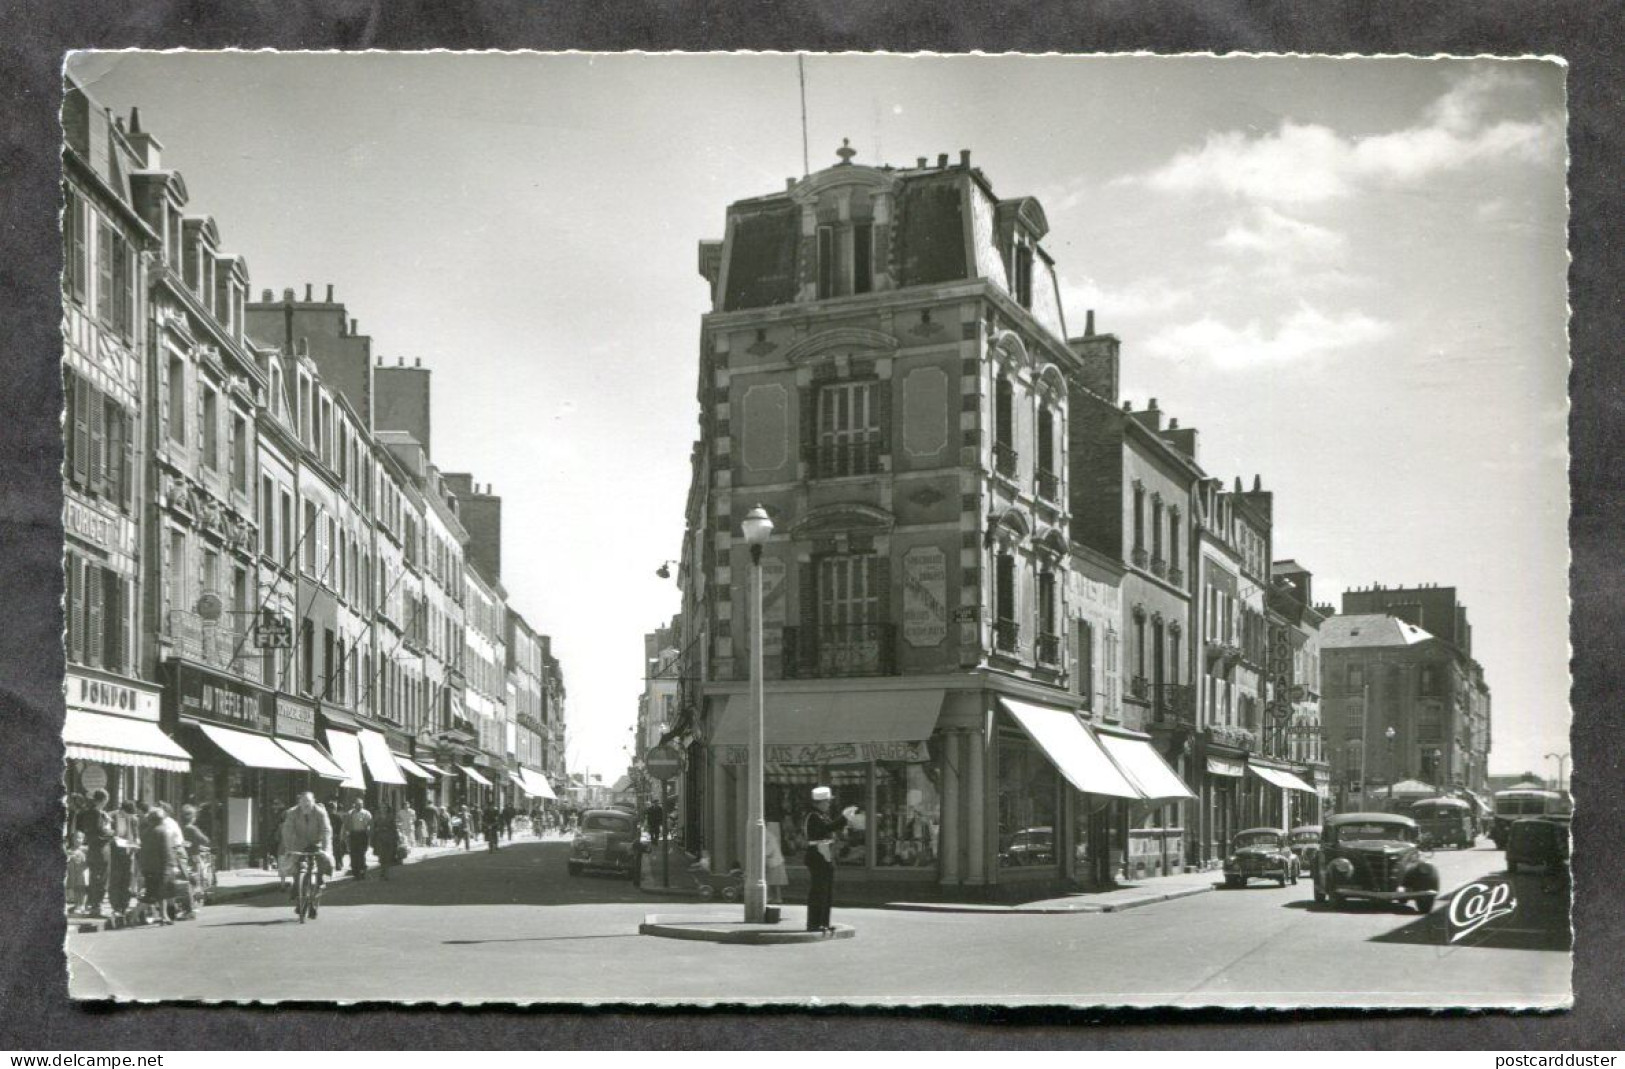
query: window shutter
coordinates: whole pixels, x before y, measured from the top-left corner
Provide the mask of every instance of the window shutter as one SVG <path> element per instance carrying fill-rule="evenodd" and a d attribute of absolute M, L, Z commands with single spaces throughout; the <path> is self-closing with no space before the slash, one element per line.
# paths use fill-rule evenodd
<path fill-rule="evenodd" d="M 1085 708 L 1092 708 L 1094 688 L 1093 682 L 1094 666 L 1093 627 L 1086 619 L 1079 618 L 1076 623 L 1078 664 L 1077 673 L 1080 694 Z"/>
<path fill-rule="evenodd" d="M 70 554 L 66 557 L 65 577 L 66 581 L 66 626 L 68 659 L 75 663 L 83 663 L 84 629 L 83 581 L 82 573 L 83 564 L 77 556 Z"/>
<path fill-rule="evenodd" d="M 89 489 L 98 494 L 106 495 L 108 453 L 106 440 L 105 401 L 99 390 L 90 387 L 87 392 L 87 414 L 89 445 Z"/>
<path fill-rule="evenodd" d="M 103 569 L 101 574 L 104 582 L 103 608 L 105 623 L 104 667 L 112 671 L 124 671 L 126 667 L 125 646 L 126 637 L 125 618 L 125 581 L 115 572 L 109 569 Z"/>
<path fill-rule="evenodd" d="M 881 453 L 890 453 L 891 448 L 893 420 L 892 401 L 892 383 L 890 379 L 883 379 L 873 383 L 870 388 L 870 424 L 878 428 L 879 449 Z"/>
<path fill-rule="evenodd" d="M 91 440 L 89 426 L 90 402 L 94 392 L 86 380 L 76 375 L 74 385 L 74 406 L 72 414 L 73 425 L 72 430 L 75 441 L 73 476 L 80 488 L 90 485 Z"/>
<path fill-rule="evenodd" d="M 870 559 L 869 584 L 869 594 L 874 598 L 875 612 L 875 622 L 887 626 L 893 623 L 891 608 L 891 585 L 890 581 L 891 563 L 889 555 L 879 554 Z"/>
<path fill-rule="evenodd" d="M 75 194 L 70 192 L 66 195 L 63 226 L 65 240 L 64 265 L 65 285 L 72 298 L 82 302 L 85 294 L 86 273 L 84 201 Z"/>
<path fill-rule="evenodd" d="M 96 566 L 87 564 L 83 581 L 86 607 L 84 633 L 85 663 L 93 667 L 99 667 L 103 664 L 102 649 L 104 638 L 104 628 L 102 570 Z"/>
<path fill-rule="evenodd" d="M 104 323 L 112 324 L 115 292 L 113 265 L 115 260 L 112 228 L 107 222 L 99 222 L 95 253 L 97 281 L 97 314 Z"/>
<path fill-rule="evenodd" d="M 817 421 L 818 415 L 817 411 L 819 391 L 816 385 L 809 385 L 799 393 L 800 422 L 799 426 L 803 460 L 808 467 L 807 475 L 815 475 L 816 449 L 818 438 Z"/>

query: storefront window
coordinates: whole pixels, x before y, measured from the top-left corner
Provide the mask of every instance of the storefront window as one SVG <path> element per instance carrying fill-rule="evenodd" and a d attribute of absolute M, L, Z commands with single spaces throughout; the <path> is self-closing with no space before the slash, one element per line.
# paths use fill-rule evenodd
<path fill-rule="evenodd" d="M 1053 865 L 1057 862 L 1055 836 L 1057 827 L 1058 779 L 1055 769 L 1041 751 L 1024 736 L 1001 736 L 998 746 L 999 865 L 1001 869 Z"/>
<path fill-rule="evenodd" d="M 836 860 L 839 865 L 866 865 L 869 819 L 868 766 L 769 765 L 764 776 L 766 821 L 779 823 L 782 831 L 782 848 L 787 864 L 802 864 L 805 845 L 804 828 L 805 817 L 811 808 L 811 791 L 816 785 L 830 786 L 834 796 L 831 812 L 845 815 L 849 821 L 845 836 L 836 843 Z"/>
<path fill-rule="evenodd" d="M 936 865 L 938 836 L 940 824 L 940 806 L 936 786 L 925 764 L 883 762 L 875 765 L 875 818 L 876 864 L 880 867 L 929 867 Z"/>

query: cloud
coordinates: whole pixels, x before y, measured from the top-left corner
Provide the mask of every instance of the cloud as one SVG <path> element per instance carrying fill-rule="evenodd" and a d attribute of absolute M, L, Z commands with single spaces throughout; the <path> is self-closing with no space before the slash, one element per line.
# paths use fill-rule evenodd
<path fill-rule="evenodd" d="M 1189 303 L 1194 297 L 1190 286 L 1176 286 L 1164 279 L 1153 277 L 1144 278 L 1122 287 L 1108 287 L 1087 276 L 1078 282 L 1063 282 L 1061 297 L 1070 323 L 1074 319 L 1080 331 L 1086 310 L 1094 310 L 1103 318 L 1136 318 L 1169 312 Z"/>
<path fill-rule="evenodd" d="M 1527 119 L 1488 120 L 1488 114 L 1500 99 L 1523 84 L 1519 78 L 1491 72 L 1478 72 L 1460 80 L 1427 107 L 1420 124 L 1366 137 L 1345 136 L 1324 125 L 1284 120 L 1275 131 L 1255 136 L 1236 130 L 1211 133 L 1200 147 L 1186 150 L 1148 173 L 1117 180 L 1171 193 L 1217 192 L 1263 204 L 1304 205 L 1342 199 L 1371 184 L 1404 185 L 1436 174 L 1499 161 L 1534 162 L 1556 158 L 1562 145 L 1562 120 L 1554 112 Z"/>
<path fill-rule="evenodd" d="M 1237 221 L 1211 243 L 1216 247 L 1234 252 L 1270 256 L 1321 256 L 1339 251 L 1345 243 L 1343 235 L 1325 227 L 1289 216 L 1267 205 L 1254 210 L 1250 221 Z"/>
<path fill-rule="evenodd" d="M 1204 360 L 1220 368 L 1233 370 L 1292 363 L 1328 356 L 1376 342 L 1392 333 L 1391 325 L 1356 311 L 1332 316 L 1308 305 L 1302 305 L 1268 328 L 1255 319 L 1238 328 L 1208 316 L 1196 321 L 1166 328 L 1152 335 L 1145 343 L 1146 350 L 1153 355 L 1172 360 Z"/>

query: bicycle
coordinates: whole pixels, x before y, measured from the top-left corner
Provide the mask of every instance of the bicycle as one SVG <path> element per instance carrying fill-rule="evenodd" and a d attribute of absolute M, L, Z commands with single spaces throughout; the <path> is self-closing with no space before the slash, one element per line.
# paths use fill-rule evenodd
<path fill-rule="evenodd" d="M 294 880 L 296 913 L 302 925 L 307 918 L 314 919 L 317 915 L 322 883 L 318 859 L 318 850 L 308 850 L 294 854 L 295 863 Z"/>

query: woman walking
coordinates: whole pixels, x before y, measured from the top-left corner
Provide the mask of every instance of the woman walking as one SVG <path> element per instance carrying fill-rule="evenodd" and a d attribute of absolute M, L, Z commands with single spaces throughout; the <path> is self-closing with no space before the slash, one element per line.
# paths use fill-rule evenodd
<path fill-rule="evenodd" d="M 160 809 L 150 809 L 143 818 L 137 855 L 138 864 L 142 879 L 142 902 L 148 921 L 164 925 L 171 923 L 170 910 L 175 899 L 182 898 L 185 904 L 185 915 L 190 915 L 190 894 L 183 857 L 183 842 Z"/>

